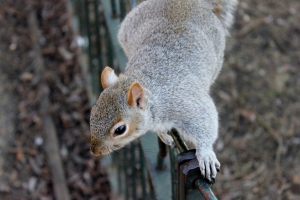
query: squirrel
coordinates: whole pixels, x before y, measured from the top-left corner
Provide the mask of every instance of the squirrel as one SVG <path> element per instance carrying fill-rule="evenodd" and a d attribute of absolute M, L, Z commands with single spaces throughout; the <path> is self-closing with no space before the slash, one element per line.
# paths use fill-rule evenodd
<path fill-rule="evenodd" d="M 112 68 L 106 67 L 101 73 L 101 83 L 104 89 L 96 103 L 92 108 L 90 117 L 91 143 L 90 151 L 94 156 L 107 154 L 123 146 L 141 136 L 150 130 L 156 132 L 163 142 L 173 146 L 174 142 L 172 138 L 167 132 L 173 128 L 177 130 L 185 141 L 192 143 L 196 149 L 196 156 L 199 162 L 200 173 L 209 180 L 214 179 L 221 166 L 212 147 L 218 136 L 218 114 L 214 103 L 210 95 L 210 87 L 214 82 L 219 73 L 223 63 L 226 36 L 229 35 L 228 30 L 233 23 L 237 0 L 148 0 L 141 3 L 131 11 L 127 15 L 121 24 L 118 35 L 119 41 L 128 59 L 124 74 L 117 76 Z"/>

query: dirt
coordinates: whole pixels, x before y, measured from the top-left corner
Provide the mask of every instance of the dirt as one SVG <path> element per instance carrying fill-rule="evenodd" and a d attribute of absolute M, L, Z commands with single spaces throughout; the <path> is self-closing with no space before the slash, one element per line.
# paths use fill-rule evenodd
<path fill-rule="evenodd" d="M 54 195 L 53 175 L 50 168 L 47 157 L 43 132 L 42 114 L 39 107 L 41 98 L 38 88 L 42 81 L 50 88 L 50 104 L 51 117 L 54 122 L 59 142 L 58 146 L 63 163 L 68 190 L 72 199 L 110 199 L 110 187 L 106 172 L 98 158 L 92 156 L 89 152 L 89 127 L 88 123 L 90 108 L 87 95 L 85 82 L 78 61 L 78 48 L 75 41 L 65 2 L 60 0 L 48 1 L 29 1 L 18 0 L 12 1 L 0 0 L 1 7 L 0 12 L 0 63 L 1 69 L 0 82 L 1 86 L 0 93 L 1 97 L 0 104 L 0 121 L 1 125 L 0 142 L 1 157 L 0 162 L 0 199 L 40 199 L 47 200 L 56 199 Z M 30 30 L 28 19 L 30 10 L 35 10 L 38 21 L 38 30 L 39 34 L 37 42 L 41 49 L 43 60 L 46 67 L 43 77 L 36 73 L 37 62 Z"/>
<path fill-rule="evenodd" d="M 15 132 L 16 108 L 15 106 L 17 102 L 14 97 L 13 90 L 14 86 L 13 85 L 6 75 L 0 72 L 0 81 L 1 85 L 0 90 L 0 97 L 1 95 L 0 102 L 0 191 L 5 191 L 9 193 L 10 189 L 7 185 L 7 183 L 11 170 L 3 170 L 6 162 L 6 156 L 8 148 L 12 144 Z"/>
<path fill-rule="evenodd" d="M 241 0 L 236 15 L 236 20 L 228 40 L 224 67 L 212 91 L 220 116 L 220 136 L 215 148 L 222 167 L 213 190 L 219 199 L 286 199 L 295 200 L 300 198 L 300 62 L 300 4 L 298 0 L 277 1 Z M 1 87 L 0 92 L 0 195 L 1 199 L 55 199 L 52 182 L 43 140 L 41 118 L 38 108 L 40 97 L 37 91 L 39 78 L 34 72 L 34 58 L 28 25 L 28 11 L 31 6 L 37 11 L 40 32 L 39 43 L 42 49 L 42 54 L 47 68 L 45 78 L 51 93 L 51 112 L 58 134 L 60 151 L 64 166 L 69 191 L 72 199 L 110 199 L 110 187 L 105 170 L 98 159 L 90 156 L 88 139 L 89 135 L 88 121 L 90 108 L 85 88 L 85 81 L 77 61 L 78 51 L 66 9 L 65 2 L 61 0 L 41 1 L 18 0 L 12 1 L 0 0 L 0 65 L 1 69 L 0 80 Z"/>
<path fill-rule="evenodd" d="M 222 165 L 222 172 L 217 178 L 215 189 L 217 196 L 221 199 L 300 199 L 300 155 L 299 151 L 300 137 L 300 78 L 300 1 L 268 1 L 249 0 L 240 2 L 236 17 L 236 22 L 232 30 L 232 34 L 228 41 L 224 67 L 217 82 L 212 91 L 220 114 L 220 138 L 216 144 L 217 153 Z"/>

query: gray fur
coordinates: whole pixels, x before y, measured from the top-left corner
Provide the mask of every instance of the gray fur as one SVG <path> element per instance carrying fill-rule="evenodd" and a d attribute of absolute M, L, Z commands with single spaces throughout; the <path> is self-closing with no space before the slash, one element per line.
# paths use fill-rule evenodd
<path fill-rule="evenodd" d="M 236 0 L 221 0 L 222 11 L 219 18 L 212 12 L 213 8 L 211 0 L 147 0 L 139 5 L 127 15 L 120 28 L 118 38 L 129 60 L 124 73 L 116 82 L 101 94 L 91 113 L 91 136 L 92 148 L 102 149 L 106 148 L 113 150 L 113 145 L 122 146 L 149 130 L 156 131 L 162 140 L 169 145 L 173 144 L 172 139 L 167 135 L 167 131 L 174 127 L 188 141 L 194 144 L 201 171 L 208 179 L 215 177 L 220 164 L 213 150 L 213 145 L 218 135 L 218 116 L 216 108 L 209 94 L 209 90 L 219 73 L 222 66 L 225 46 L 225 39 L 227 32 L 233 21 L 233 13 L 235 8 Z M 126 100 L 130 85 L 136 81 L 144 87 L 147 109 L 142 110 L 128 105 Z M 137 122 L 136 130 L 130 136 L 113 140 L 109 138 L 109 130 L 114 124 L 116 118 L 121 118 L 129 124 Z"/>

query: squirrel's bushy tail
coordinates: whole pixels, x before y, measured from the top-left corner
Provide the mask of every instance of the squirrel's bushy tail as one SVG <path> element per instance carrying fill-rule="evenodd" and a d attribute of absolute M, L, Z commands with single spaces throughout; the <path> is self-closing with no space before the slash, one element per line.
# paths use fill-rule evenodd
<path fill-rule="evenodd" d="M 228 31 L 231 27 L 234 21 L 234 15 L 238 2 L 238 0 L 205 0 L 208 2 L 212 4 L 214 8 L 213 9 L 214 13 L 219 17 L 224 28 Z"/>

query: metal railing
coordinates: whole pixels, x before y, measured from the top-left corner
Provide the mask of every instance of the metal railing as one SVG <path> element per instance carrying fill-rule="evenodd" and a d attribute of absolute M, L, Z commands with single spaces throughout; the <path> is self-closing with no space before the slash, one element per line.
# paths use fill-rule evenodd
<path fill-rule="evenodd" d="M 174 129 L 168 133 L 173 137 L 177 148 L 170 148 L 160 141 L 155 133 L 148 133 L 139 139 L 133 142 L 111 156 L 106 157 L 103 162 L 106 163 L 109 174 L 112 187 L 115 195 L 127 200 L 131 199 L 135 200 L 140 199 L 145 200 L 150 199 L 167 200 L 171 199 L 176 200 L 193 199 L 216 199 L 211 190 L 211 185 L 201 177 L 200 172 L 194 150 L 189 150 L 184 142 L 180 137 L 177 131 Z M 117 74 L 124 71 L 127 60 L 117 41 L 117 33 L 121 21 L 130 10 L 143 0 L 70 0 L 70 7 L 73 12 L 74 26 L 78 35 L 77 40 L 78 44 L 82 46 L 81 64 L 87 76 L 91 104 L 94 104 L 99 95 L 102 90 L 100 82 L 100 76 L 104 66 L 109 66 L 114 69 Z"/>

